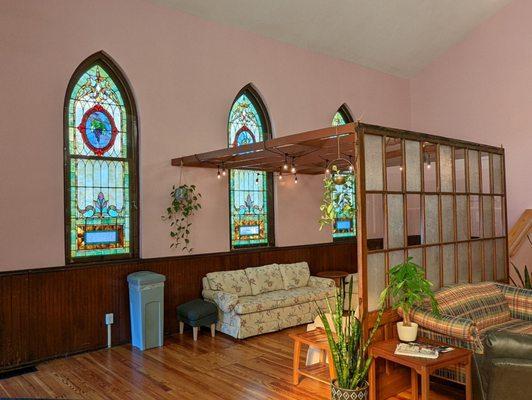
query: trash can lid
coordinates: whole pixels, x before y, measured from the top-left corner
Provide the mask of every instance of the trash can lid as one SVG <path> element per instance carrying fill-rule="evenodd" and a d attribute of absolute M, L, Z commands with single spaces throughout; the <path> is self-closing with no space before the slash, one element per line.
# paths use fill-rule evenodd
<path fill-rule="evenodd" d="M 137 285 L 144 285 L 165 282 L 166 278 L 164 275 L 148 271 L 140 271 L 128 275 L 126 280 L 130 283 L 133 283 Z"/>

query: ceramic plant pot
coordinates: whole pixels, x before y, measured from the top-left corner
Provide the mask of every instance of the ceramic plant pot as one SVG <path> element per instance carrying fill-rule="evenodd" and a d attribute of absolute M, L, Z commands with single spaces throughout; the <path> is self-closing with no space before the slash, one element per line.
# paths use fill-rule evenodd
<path fill-rule="evenodd" d="M 364 382 L 364 386 L 354 389 L 342 389 L 337 386 L 337 381 L 335 380 L 331 382 L 331 400 L 367 400 L 369 397 L 369 386 L 368 382 Z"/>
<path fill-rule="evenodd" d="M 403 321 L 401 321 L 397 323 L 397 328 L 399 339 L 404 342 L 410 342 L 415 341 L 417 337 L 418 325 L 417 323 L 411 322 L 411 326 L 405 326 L 403 325 Z"/>

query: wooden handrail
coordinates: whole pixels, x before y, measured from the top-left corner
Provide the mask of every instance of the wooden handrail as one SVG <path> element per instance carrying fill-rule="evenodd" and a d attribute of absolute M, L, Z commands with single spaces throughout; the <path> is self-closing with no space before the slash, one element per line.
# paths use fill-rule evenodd
<path fill-rule="evenodd" d="M 514 256 L 524 240 L 527 236 L 532 228 L 532 209 L 526 209 L 511 229 L 508 236 L 509 256 L 510 257 Z"/>

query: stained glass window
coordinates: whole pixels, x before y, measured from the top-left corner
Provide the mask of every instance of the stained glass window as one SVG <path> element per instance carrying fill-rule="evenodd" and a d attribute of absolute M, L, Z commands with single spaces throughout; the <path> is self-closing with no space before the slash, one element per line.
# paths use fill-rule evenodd
<path fill-rule="evenodd" d="M 356 235 L 356 216 L 352 218 L 346 217 L 343 212 L 347 205 L 354 207 L 356 198 L 355 195 L 355 182 L 354 175 L 350 172 L 345 173 L 346 179 L 344 185 L 336 185 L 334 196 L 337 217 L 334 224 L 332 233 L 333 239 L 340 239 L 351 238 Z M 332 120 L 332 126 L 337 126 L 352 122 L 354 121 L 346 105 L 344 103 L 335 114 Z"/>
<path fill-rule="evenodd" d="M 230 206 L 230 235 L 232 248 L 273 245 L 273 187 L 271 174 L 262 171 L 242 170 L 231 170 L 229 176 Z M 266 110 L 258 94 L 248 85 L 238 94 L 230 110 L 228 124 L 228 146 L 233 147 L 262 141 L 270 137 L 270 124 Z"/>
<path fill-rule="evenodd" d="M 132 106 L 129 93 L 125 91 L 124 80 L 119 78 L 119 72 L 103 54 L 98 53 L 85 61 L 74 74 L 70 84 L 65 112 L 66 130 L 65 157 L 67 206 L 65 210 L 67 228 L 67 262 L 71 262 L 101 258 L 117 258 L 130 257 L 136 254 L 134 208 L 136 204 L 135 190 L 136 160 L 134 145 L 135 116 Z"/>

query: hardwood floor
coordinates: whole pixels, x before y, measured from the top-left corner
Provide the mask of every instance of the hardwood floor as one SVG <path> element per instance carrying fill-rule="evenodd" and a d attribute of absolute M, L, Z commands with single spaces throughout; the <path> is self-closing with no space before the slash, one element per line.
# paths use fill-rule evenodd
<path fill-rule="evenodd" d="M 239 341 L 218 333 L 215 339 L 211 338 L 207 329 L 202 330 L 196 343 L 192 339 L 192 332 L 187 330 L 183 336 L 177 335 L 166 339 L 164 347 L 141 352 L 128 345 L 77 355 L 40 364 L 37 372 L 0 380 L 0 397 L 91 399 L 167 399 L 222 400 L 278 399 L 287 400 L 298 399 L 321 400 L 330 398 L 328 385 L 304 378 L 297 387 L 291 384 L 293 344 L 287 333 L 303 331 L 304 326 Z M 435 400 L 454 399 L 458 397 L 440 395 L 436 393 L 430 398 Z M 393 399 L 398 400 L 410 399 L 409 393 L 405 392 Z M 301 357 L 307 354 L 304 350 Z"/>

